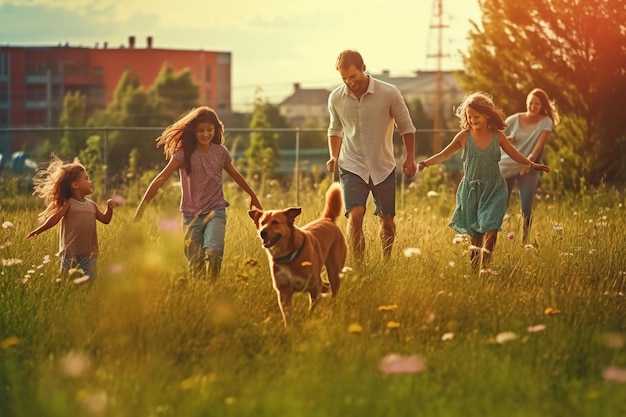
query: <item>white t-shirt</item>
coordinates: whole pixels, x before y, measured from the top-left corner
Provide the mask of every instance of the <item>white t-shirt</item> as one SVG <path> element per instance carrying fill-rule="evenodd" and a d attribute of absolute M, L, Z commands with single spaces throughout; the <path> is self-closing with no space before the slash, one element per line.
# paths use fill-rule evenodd
<path fill-rule="evenodd" d="M 521 127 L 519 122 L 520 116 L 520 112 L 508 117 L 506 121 L 509 126 L 504 130 L 505 136 L 515 135 L 514 147 L 525 156 L 528 156 L 532 151 L 540 136 L 543 131 L 552 131 L 553 123 L 549 117 L 545 116 L 536 123 Z M 506 152 L 502 151 L 500 163 L 499 162 L 501 173 L 506 179 L 519 174 L 521 169 L 526 166 L 513 160 Z M 534 155 L 535 162 L 541 161 L 541 155 Z"/>

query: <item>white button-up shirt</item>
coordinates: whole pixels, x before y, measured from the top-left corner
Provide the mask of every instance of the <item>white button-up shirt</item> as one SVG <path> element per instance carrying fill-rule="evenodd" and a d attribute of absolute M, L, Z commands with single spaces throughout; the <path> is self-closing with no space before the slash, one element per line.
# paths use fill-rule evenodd
<path fill-rule="evenodd" d="M 408 109 L 398 88 L 391 84 L 370 77 L 368 88 L 359 101 L 345 83 L 338 87 L 329 94 L 328 105 L 330 116 L 330 125 L 328 131 L 328 136 L 337 136 L 342 137 L 341 149 L 338 157 L 338 163 L 341 168 L 360 176 L 365 182 L 369 182 L 370 177 L 375 185 L 380 183 L 389 176 L 396 166 L 393 145 L 394 124 L 398 129 L 400 134 L 414 133 L 416 130 L 412 122 Z"/>

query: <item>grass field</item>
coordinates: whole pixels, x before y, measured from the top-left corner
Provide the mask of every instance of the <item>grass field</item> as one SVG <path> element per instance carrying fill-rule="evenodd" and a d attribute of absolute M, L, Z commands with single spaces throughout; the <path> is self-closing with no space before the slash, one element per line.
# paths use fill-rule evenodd
<path fill-rule="evenodd" d="M 0 214 L 0 416 L 12 416 L 256 416 L 483 416 L 626 416 L 626 196 L 612 188 L 559 197 L 545 196 L 536 202 L 533 232 L 537 244 L 526 248 L 520 241 L 521 225 L 515 200 L 501 231 L 490 272 L 471 275 L 465 243 L 446 225 L 454 206 L 453 190 L 440 190 L 434 196 L 408 189 L 396 218 L 397 238 L 392 259 L 383 263 L 375 218 L 366 220 L 367 266 L 345 275 L 338 298 L 326 298 L 309 314 L 306 296 L 295 297 L 293 321 L 284 329 L 264 254 L 247 213 L 247 200 L 228 186 L 227 195 L 232 204 L 228 211 L 227 245 L 221 277 L 216 281 L 188 279 L 184 259 L 176 193 L 163 192 L 148 208 L 141 224 L 131 222 L 137 195 L 116 209 L 111 224 L 98 226 L 101 249 L 98 280 L 81 284 L 58 277 L 58 230 L 51 230 L 30 241 L 23 238 L 36 227 L 40 201 L 31 196 L 3 199 Z M 299 225 L 317 217 L 323 207 L 323 189 L 304 194 Z M 265 208 L 281 208 L 294 204 L 287 195 L 262 198 Z"/>

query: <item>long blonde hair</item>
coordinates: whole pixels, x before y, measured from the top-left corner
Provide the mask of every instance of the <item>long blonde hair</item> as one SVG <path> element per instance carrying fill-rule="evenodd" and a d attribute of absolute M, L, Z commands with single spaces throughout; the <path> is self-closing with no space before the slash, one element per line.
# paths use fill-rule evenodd
<path fill-rule="evenodd" d="M 61 209 L 72 195 L 72 183 L 78 180 L 83 172 L 86 172 L 85 168 L 80 162 L 78 158 L 74 158 L 73 162 L 69 163 L 65 163 L 55 155 L 51 153 L 51 159 L 45 167 L 37 171 L 33 179 L 34 188 L 33 195 L 37 195 L 44 200 L 46 207 L 44 211 L 39 214 L 39 218 L 43 220 L 57 212 Z"/>
<path fill-rule="evenodd" d="M 507 127 L 506 119 L 503 110 L 497 107 L 494 103 L 490 94 L 481 91 L 477 91 L 466 95 L 463 101 L 459 106 L 455 108 L 455 115 L 460 118 L 460 126 L 463 131 L 472 128 L 467 117 L 467 108 L 471 108 L 477 112 L 487 116 L 489 128 L 493 130 L 501 130 Z"/>

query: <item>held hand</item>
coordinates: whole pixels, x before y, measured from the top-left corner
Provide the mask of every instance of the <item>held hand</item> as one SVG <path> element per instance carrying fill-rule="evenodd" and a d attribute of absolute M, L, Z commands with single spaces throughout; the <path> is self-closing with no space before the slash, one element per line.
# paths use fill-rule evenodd
<path fill-rule="evenodd" d="M 530 162 L 532 163 L 528 166 L 532 169 L 538 171 L 550 172 L 550 168 L 547 165 L 535 163 L 536 162 Z"/>
<path fill-rule="evenodd" d="M 414 159 L 410 158 L 411 159 L 408 158 L 404 161 L 403 166 L 403 173 L 409 178 L 413 177 L 415 175 L 417 168 Z"/>
<path fill-rule="evenodd" d="M 425 161 L 421 160 L 423 161 L 419 161 L 417 165 L 417 171 L 420 172 L 421 172 L 427 167 Z"/>
<path fill-rule="evenodd" d="M 111 209 L 113 209 L 117 205 L 115 201 L 112 199 L 108 199 L 106 203 L 108 208 Z"/>
<path fill-rule="evenodd" d="M 249 208 L 250 210 L 254 208 L 255 207 L 261 210 L 262 210 L 262 206 L 256 195 L 255 195 L 251 197 L 250 207 Z"/>
<path fill-rule="evenodd" d="M 33 237 L 37 236 L 38 234 L 36 230 L 31 232 L 26 236 L 26 239 L 31 239 Z"/>
<path fill-rule="evenodd" d="M 523 176 L 529 173 L 530 172 L 530 168 L 529 166 L 525 166 L 521 168 L 520 172 L 520 176 Z"/>
<path fill-rule="evenodd" d="M 515 143 L 516 140 L 515 135 L 510 135 L 512 136 L 507 136 L 508 141 L 511 143 Z"/>
<path fill-rule="evenodd" d="M 332 158 L 328 160 L 326 164 L 327 170 L 331 172 L 334 172 L 336 167 L 336 158 Z"/>

